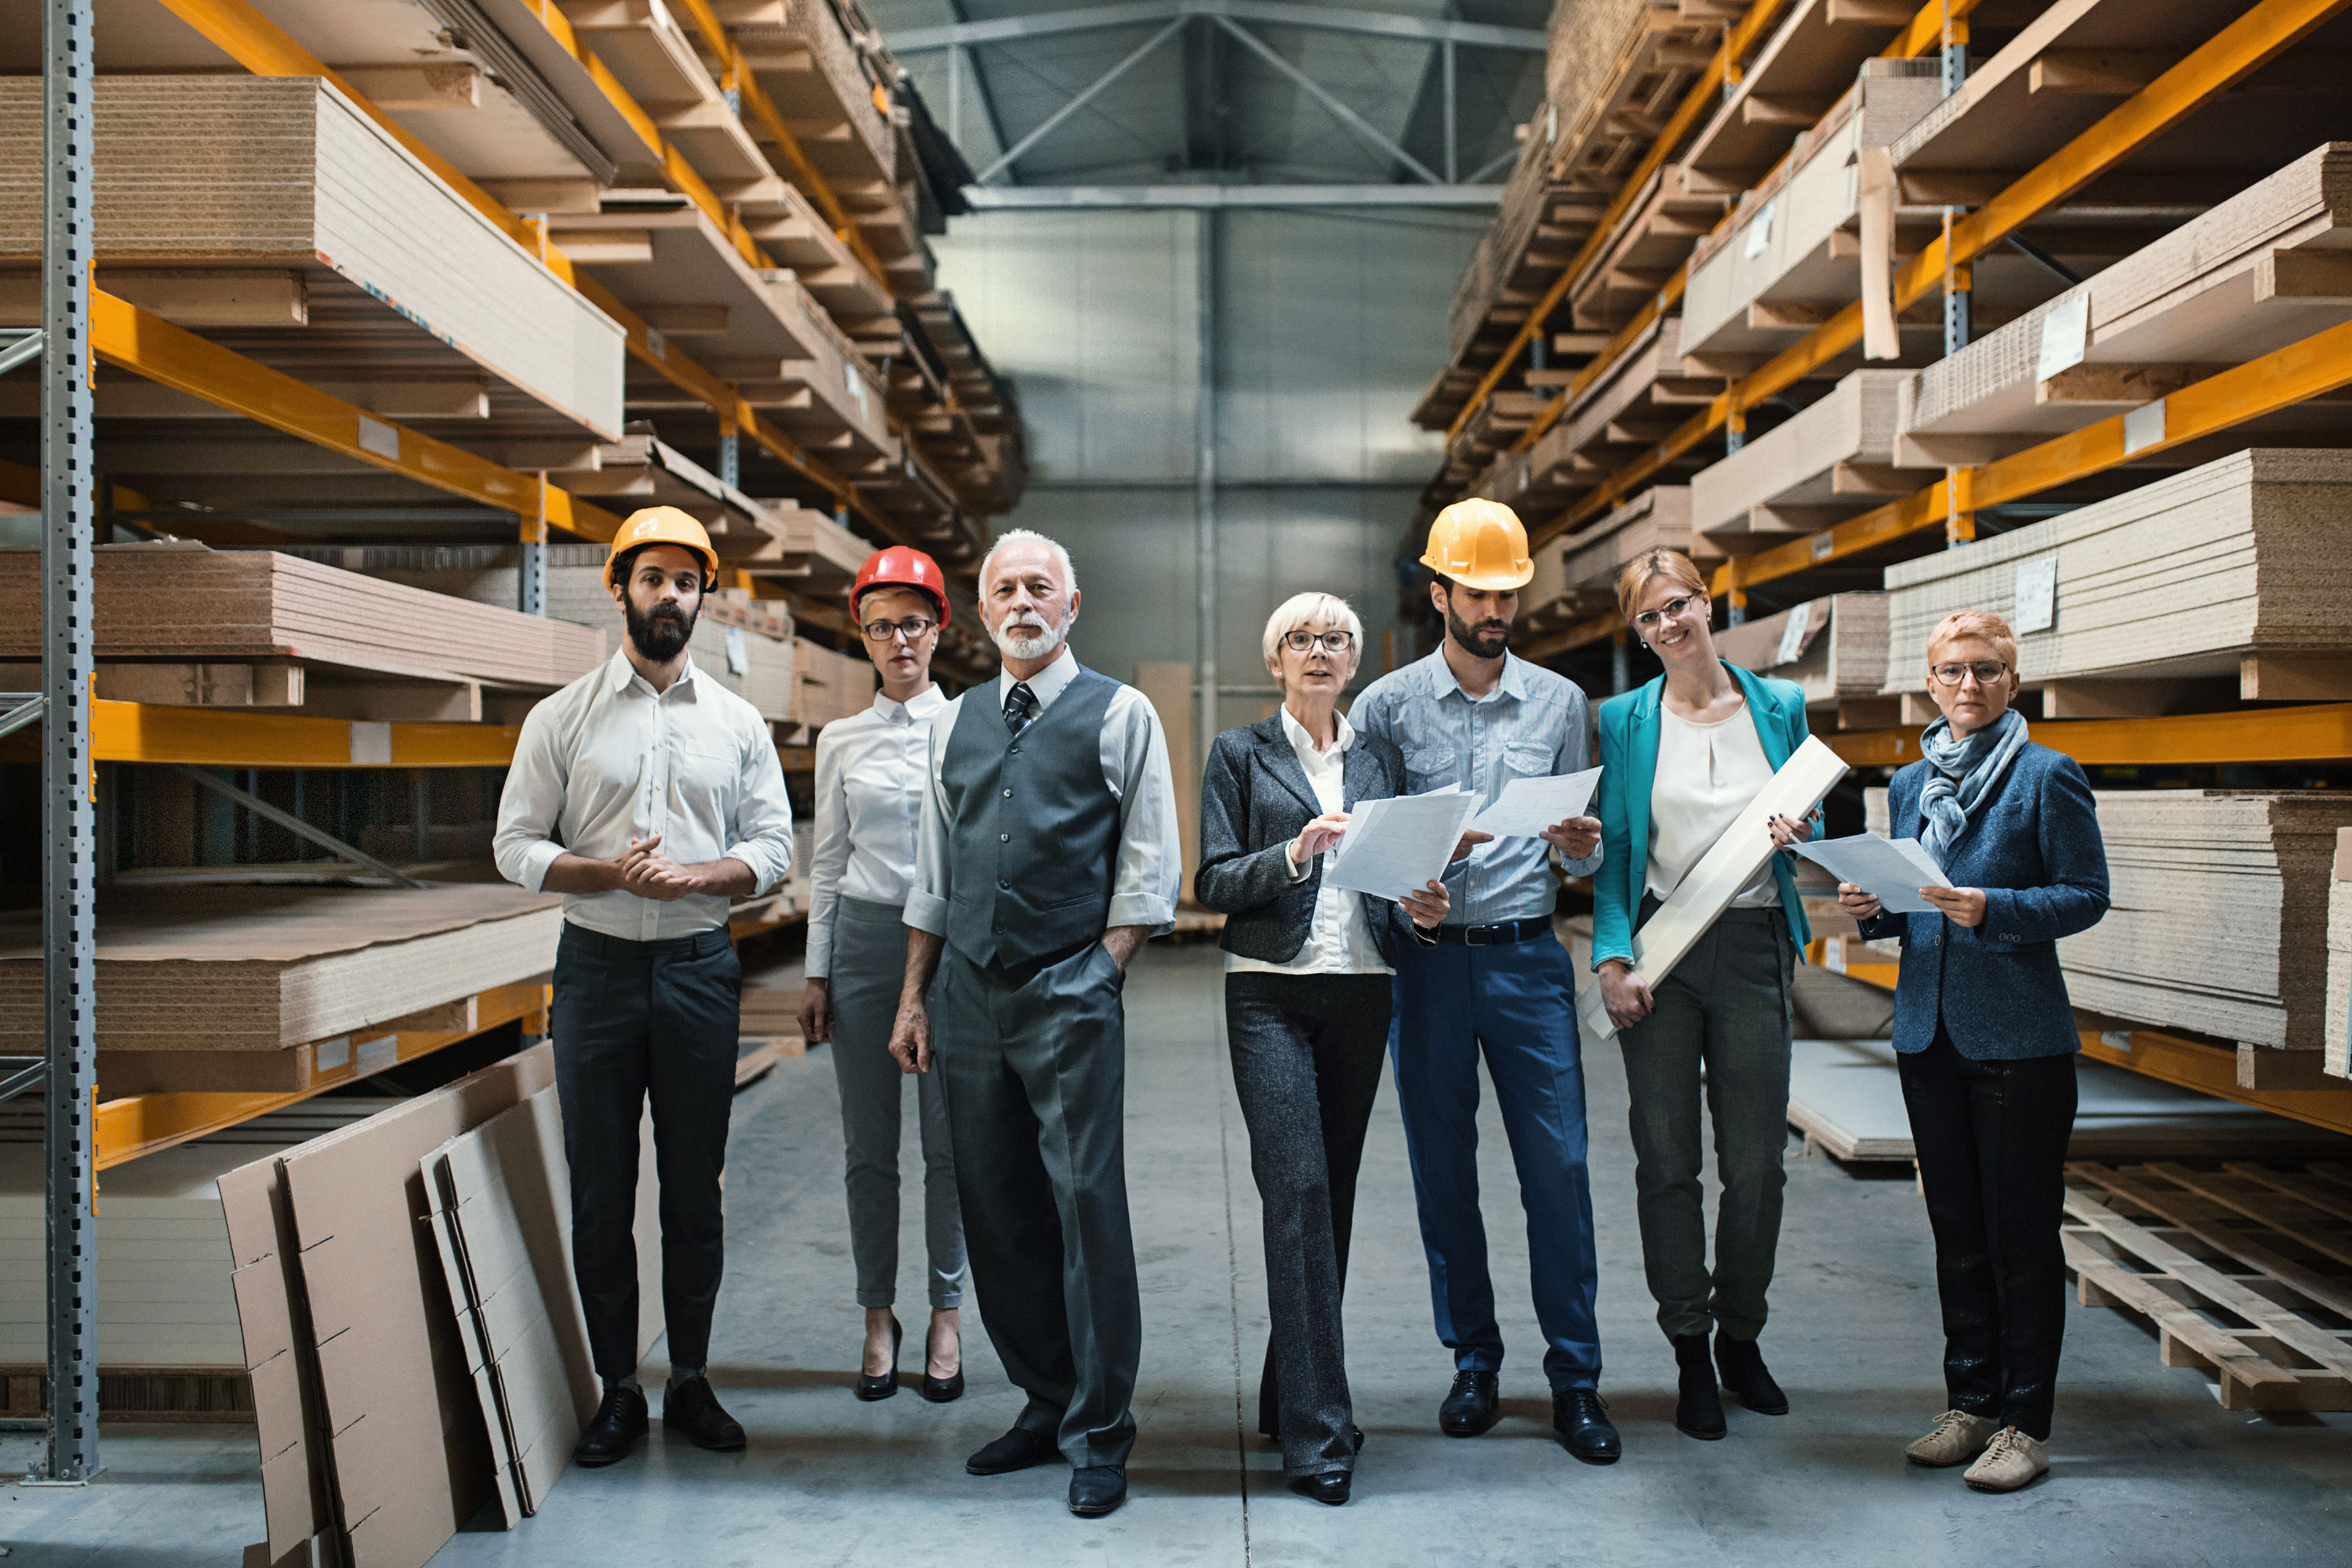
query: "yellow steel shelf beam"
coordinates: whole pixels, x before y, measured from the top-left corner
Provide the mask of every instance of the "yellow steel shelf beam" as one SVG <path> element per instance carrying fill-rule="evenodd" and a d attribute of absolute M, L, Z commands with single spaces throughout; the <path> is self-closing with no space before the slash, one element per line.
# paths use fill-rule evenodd
<path fill-rule="evenodd" d="M 2032 739 L 2086 765 L 2134 766 L 2352 761 L 2352 702 L 2153 718 L 2038 722 L 2032 727 Z M 1919 760 L 1918 731 L 1907 730 L 1840 732 L 1822 737 L 1851 766 L 1897 766 Z"/>

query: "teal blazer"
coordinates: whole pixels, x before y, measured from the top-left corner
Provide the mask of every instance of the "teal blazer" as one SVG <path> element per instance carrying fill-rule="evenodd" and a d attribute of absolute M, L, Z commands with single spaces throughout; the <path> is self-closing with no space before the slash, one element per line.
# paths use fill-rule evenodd
<path fill-rule="evenodd" d="M 1664 681 L 1663 674 L 1639 689 L 1604 701 L 1598 712 L 1600 758 L 1603 770 L 1598 785 L 1604 855 L 1594 879 L 1593 966 L 1613 957 L 1631 962 L 1634 920 L 1645 884 L 1651 802 L 1654 780 Z M 1808 736 L 1804 695 L 1795 683 L 1761 677 L 1726 662 L 1725 668 L 1740 686 L 1768 763 L 1777 771 Z M 1794 942 L 1801 954 L 1811 935 L 1789 855 L 1776 856 L 1775 869 L 1783 911 Z M 1811 834 L 1818 838 L 1823 831 L 1817 822 Z"/>

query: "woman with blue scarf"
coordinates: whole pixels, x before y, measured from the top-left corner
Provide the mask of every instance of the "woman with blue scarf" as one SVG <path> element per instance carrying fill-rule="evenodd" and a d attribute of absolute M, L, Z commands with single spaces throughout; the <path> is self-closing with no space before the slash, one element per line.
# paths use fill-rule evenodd
<path fill-rule="evenodd" d="M 1952 885 L 1919 889 L 1937 912 L 1894 916 L 1852 883 L 1840 886 L 1841 900 L 1867 937 L 1902 940 L 1894 1042 L 1936 1247 L 1949 1409 L 1906 1451 L 1913 1463 L 1933 1467 L 1969 1464 L 1964 1479 L 1979 1491 L 2013 1491 L 2045 1474 L 2064 1314 L 2064 1268 L 2060 1239 L 2064 1162 L 2077 1101 L 2074 1058 L 2080 1045 L 2055 943 L 2096 923 L 2110 903 L 2104 848 L 2088 780 L 2074 760 L 2029 742 L 2024 718 L 2008 708 L 2018 689 L 2015 635 L 1998 615 L 1969 610 L 1946 616 L 1928 640 L 1927 688 L 1943 714 L 1922 735 L 1923 760 L 1897 773 L 1889 794 L 1890 835 L 1916 837 Z"/>

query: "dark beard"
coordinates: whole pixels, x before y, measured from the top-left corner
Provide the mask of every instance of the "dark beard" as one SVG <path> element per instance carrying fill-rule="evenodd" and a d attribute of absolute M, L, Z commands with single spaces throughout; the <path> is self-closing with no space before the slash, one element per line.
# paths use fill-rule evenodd
<path fill-rule="evenodd" d="M 1509 629 L 1507 624 L 1500 626 L 1482 626 L 1475 630 L 1458 617 L 1449 604 L 1444 617 L 1448 633 L 1454 642 L 1479 658 L 1489 659 L 1500 657 L 1506 649 Z"/>
<path fill-rule="evenodd" d="M 686 648 L 698 615 L 699 605 L 692 617 L 681 615 L 674 605 L 659 605 L 650 614 L 640 613 L 633 597 L 625 597 L 625 614 L 627 634 L 631 642 L 640 655 L 656 665 L 668 664 Z"/>

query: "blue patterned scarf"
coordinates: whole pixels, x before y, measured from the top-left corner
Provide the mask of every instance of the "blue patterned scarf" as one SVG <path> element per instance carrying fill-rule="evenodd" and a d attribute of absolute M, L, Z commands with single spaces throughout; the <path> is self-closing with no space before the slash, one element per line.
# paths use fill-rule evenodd
<path fill-rule="evenodd" d="M 1946 864 L 1946 853 L 1971 816 L 1994 793 L 2011 763 L 2027 741 L 2027 725 L 2021 713 L 2011 709 L 1999 721 L 1963 739 L 1953 737 L 1948 720 L 1940 716 L 1922 733 L 1921 754 L 1931 769 L 1920 795 L 1921 846 L 1938 865 Z"/>

